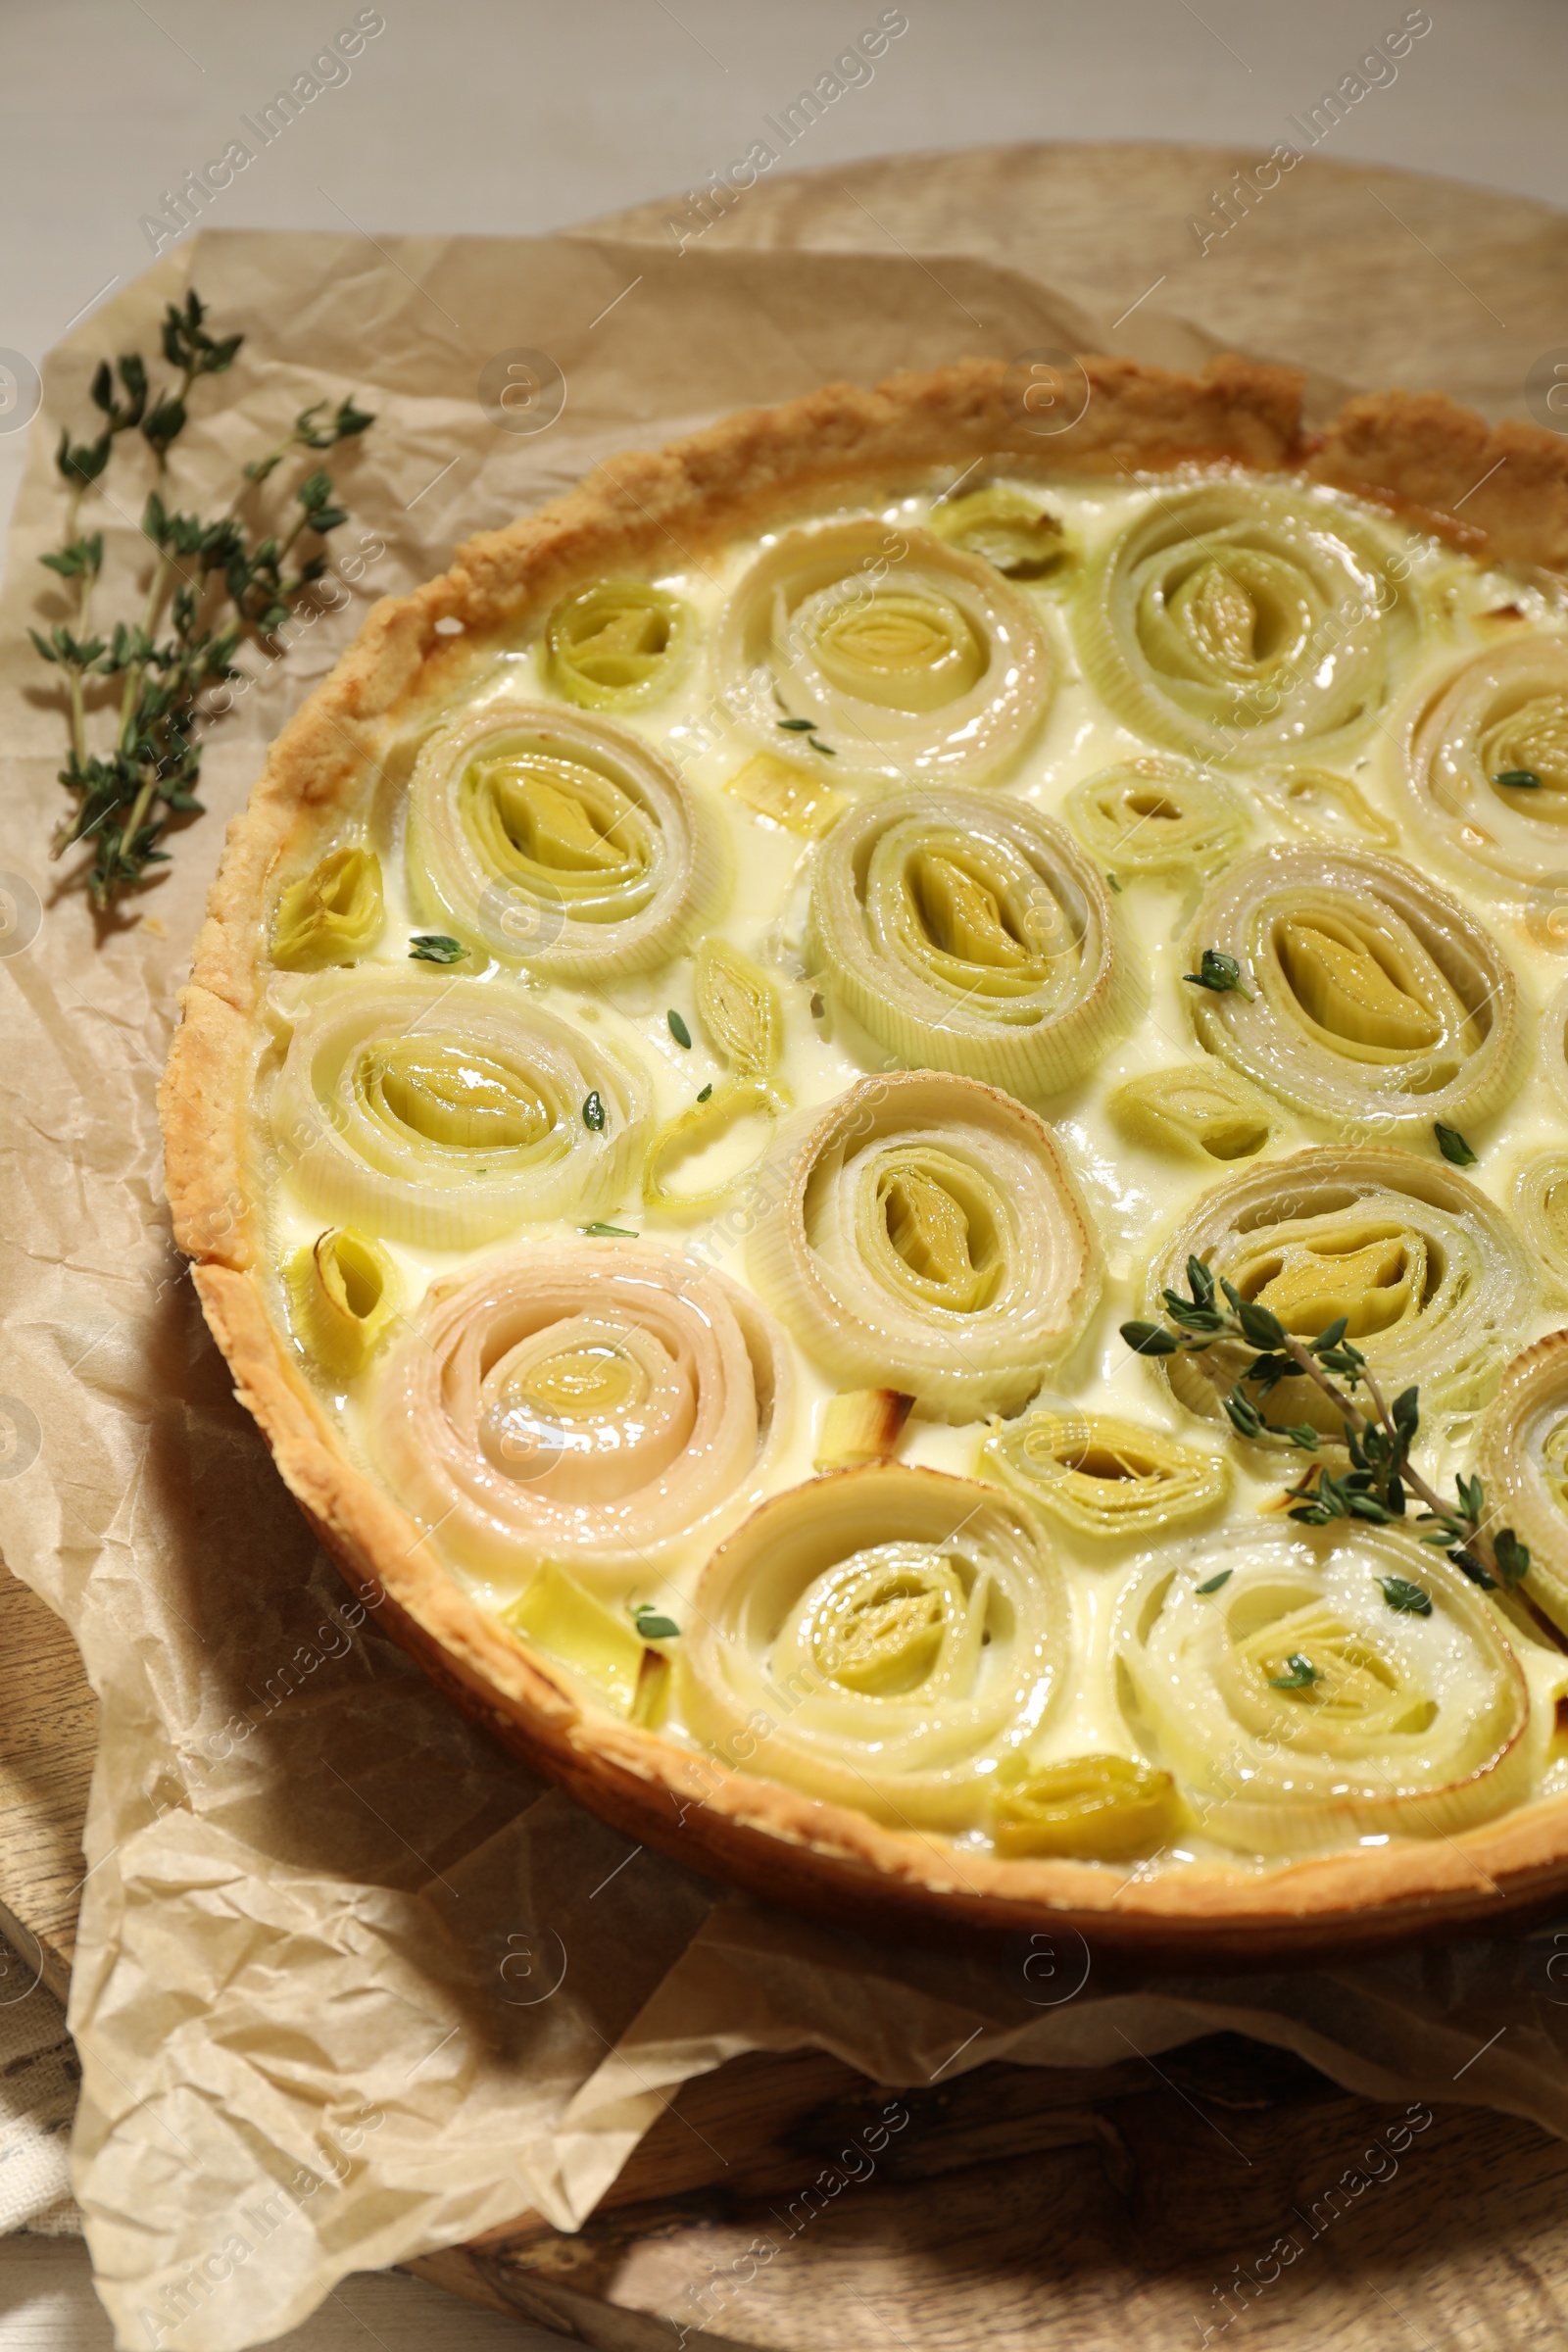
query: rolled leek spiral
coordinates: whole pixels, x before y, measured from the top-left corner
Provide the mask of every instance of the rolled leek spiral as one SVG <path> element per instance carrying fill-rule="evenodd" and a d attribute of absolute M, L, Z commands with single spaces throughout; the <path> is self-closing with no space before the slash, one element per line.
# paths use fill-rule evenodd
<path fill-rule="evenodd" d="M 1357 743 L 1381 710 L 1419 635 L 1419 608 L 1390 579 L 1386 557 L 1368 527 L 1321 492 L 1283 493 L 1230 479 L 1164 495 L 1127 526 L 1095 565 L 1079 613 L 1079 638 L 1085 669 L 1117 715 L 1142 735 L 1206 760 L 1260 760 L 1287 753 L 1304 760 L 1333 760 Z"/>
<path fill-rule="evenodd" d="M 1111 1094 L 1106 1106 L 1116 1126 L 1127 1139 L 1164 1156 L 1226 1163 L 1254 1155 L 1273 1140 L 1282 1125 L 1276 1107 L 1265 1095 L 1223 1063 L 1177 1064 L 1127 1082 Z"/>
<path fill-rule="evenodd" d="M 411 890 L 420 915 L 506 963 L 523 964 L 542 978 L 593 984 L 662 966 L 687 943 L 703 918 L 716 911 L 728 883 L 728 849 L 722 825 L 668 763 L 634 735 L 559 706 L 496 703 L 431 737 L 418 755 L 409 791 L 408 861 Z"/>
<path fill-rule="evenodd" d="M 681 598 L 648 583 L 632 580 L 611 580 L 580 590 L 554 609 L 546 628 L 546 665 L 549 682 L 570 701 L 588 710 L 617 711 L 643 708 L 666 697 L 689 667 L 696 642 L 695 616 Z"/>
<path fill-rule="evenodd" d="M 1529 1691 L 1522 1668 L 1482 1593 L 1443 1557 L 1389 1530 L 1347 1523 L 1314 1532 L 1288 1525 L 1232 1527 L 1151 1558 L 1130 1581 L 1118 1605 L 1111 1641 L 1127 1723 L 1147 1754 L 1176 1777 L 1202 1835 L 1246 1852 L 1278 1857 L 1348 1842 L 1358 1836 L 1447 1837 L 1502 1810 L 1525 1794 L 1532 1767 Z M 1430 1615 L 1391 1607 L 1382 1580 L 1413 1581 L 1430 1600 Z"/>
<path fill-rule="evenodd" d="M 1183 1446 L 1155 1429 L 1103 1414 L 1043 1408 L 994 1431 L 982 1449 L 981 1468 L 1078 1536 L 1099 1542 L 1149 1537 L 1213 1511 L 1225 1499 L 1230 1481 L 1226 1457 Z"/>
<path fill-rule="evenodd" d="M 1250 828 L 1247 809 L 1233 789 L 1218 775 L 1167 758 L 1140 757 L 1122 761 L 1072 788 L 1064 804 L 1068 821 L 1091 855 L 1120 876 L 1194 868 L 1205 872 L 1233 860 Z"/>
<path fill-rule="evenodd" d="M 1497 1525 L 1509 1526 L 1530 1551 L 1529 1592 L 1558 1626 L 1568 1627 L 1568 1332 L 1556 1331 L 1523 1352 L 1507 1368 L 1482 1428 L 1477 1467 L 1483 1483 L 1488 1509 Z"/>
<path fill-rule="evenodd" d="M 990 486 L 940 501 L 931 510 L 928 526 L 939 539 L 964 553 L 981 558 L 1008 577 L 1033 580 L 1061 569 L 1070 558 L 1069 544 L 1059 519 L 1024 494 L 1001 485 Z"/>
<path fill-rule="evenodd" d="M 1203 1196 L 1159 1251 L 1149 1279 L 1148 1301 L 1154 1309 L 1165 1287 L 1186 1291 L 1186 1262 L 1195 1256 L 1273 1314 L 1298 1339 L 1313 1339 L 1341 1315 L 1387 1397 L 1417 1384 L 1424 1417 L 1471 1412 L 1488 1399 L 1531 1303 L 1535 1288 L 1527 1258 L 1507 1216 L 1452 1168 L 1391 1148 L 1320 1148 L 1255 1166 Z M 1221 1399 L 1254 1352 L 1240 1343 L 1220 1342 L 1204 1350 L 1160 1359 L 1165 1378 L 1183 1405 L 1213 1420 L 1223 1419 Z M 1307 1423 L 1336 1438 L 1344 1425 L 1322 1393 L 1304 1377 L 1281 1382 L 1265 1398 L 1266 1417 L 1276 1425 Z"/>
<path fill-rule="evenodd" d="M 305 877 L 286 888 L 279 901 L 273 931 L 270 960 L 280 969 L 308 971 L 354 963 L 377 943 L 385 923 L 380 863 L 374 853 L 357 845 L 330 851 Z"/>
<path fill-rule="evenodd" d="M 610 1242 L 516 1252 L 435 1288 L 376 1385 L 369 1444 L 394 1494 L 453 1561 L 505 1595 L 545 1559 L 599 1585 L 707 1530 L 720 1513 L 754 1502 L 790 1419 L 791 1374 L 787 1345 L 745 1291 L 678 1256 Z"/>
<path fill-rule="evenodd" d="M 1514 1188 L 1514 1208 L 1523 1236 L 1549 1286 L 1559 1298 L 1568 1299 L 1568 1152 L 1552 1152 L 1534 1158 L 1520 1172 Z"/>
<path fill-rule="evenodd" d="M 1464 907 L 1411 867 L 1368 852 L 1302 848 L 1265 851 L 1231 870 L 1203 899 L 1188 935 L 1186 970 L 1197 971 L 1204 948 L 1233 956 L 1252 998 L 1184 986 L 1195 1029 L 1204 1048 L 1296 1108 L 1345 1129 L 1428 1136 L 1438 1120 L 1458 1127 L 1485 1117 L 1510 1100 L 1523 1076 L 1528 1041 L 1516 977 L 1490 934 Z"/>
<path fill-rule="evenodd" d="M 1415 712 L 1407 731 L 1406 783 L 1421 840 L 1440 848 L 1472 884 L 1504 895 L 1549 898 L 1568 884 L 1568 636 L 1532 635 L 1476 655 L 1441 682 Z"/>
<path fill-rule="evenodd" d="M 1008 767 L 1042 717 L 1054 686 L 1055 662 L 1036 613 L 990 564 L 949 546 L 930 532 L 867 517 L 785 532 L 759 558 L 734 590 L 717 626 L 714 669 L 729 707 L 770 750 L 778 748 L 780 720 L 807 721 L 831 756 L 832 779 L 984 781 Z"/>
<path fill-rule="evenodd" d="M 276 1009 L 293 1027 L 270 1105 L 273 1133 L 303 1200 L 325 1216 L 434 1250 L 471 1247 L 532 1220 L 564 1215 L 587 1218 L 620 1203 L 647 1122 L 647 1080 L 627 1060 L 508 980 L 457 979 L 414 965 L 320 977 Z M 600 1124 L 590 1124 L 589 1097 L 597 1097 Z"/>
<path fill-rule="evenodd" d="M 914 790 L 895 793 L 849 810 L 817 852 L 810 891 L 807 950 L 808 968 L 866 1031 L 906 1065 L 945 1068 L 1030 1097 L 1056 1093 L 1079 1079 L 1135 1019 L 1144 1000 L 1144 980 L 1096 866 L 1060 825 L 1027 807 L 993 796 Z"/>
<path fill-rule="evenodd" d="M 958 1423 L 1019 1408 L 1081 1331 L 1099 1296 L 1102 1266 L 1094 1231 L 1048 1127 L 1011 1098 L 956 1076 L 915 1072 L 862 1080 L 825 1107 L 791 1122 L 759 1180 L 758 1198 L 765 1206 L 752 1234 L 748 1261 L 753 1280 L 808 1354 L 844 1389 L 894 1388 L 914 1397 L 925 1416 Z"/>
<path fill-rule="evenodd" d="M 685 1713 L 693 1732 L 731 1763 L 750 1765 L 808 1793 L 914 1828 L 958 1831 L 984 1822 L 994 1760 L 1016 1750 L 1037 1731 L 1059 1688 L 1069 1638 L 1065 1592 L 1037 1525 L 1022 1506 L 994 1489 L 896 1463 L 835 1473 L 775 1494 L 715 1551 L 700 1579 L 680 1667 Z"/>

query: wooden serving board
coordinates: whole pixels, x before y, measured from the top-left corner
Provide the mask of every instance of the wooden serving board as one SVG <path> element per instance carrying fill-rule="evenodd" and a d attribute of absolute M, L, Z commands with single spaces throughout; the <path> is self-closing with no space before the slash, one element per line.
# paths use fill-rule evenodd
<path fill-rule="evenodd" d="M 684 2087 L 581 2233 L 564 2235 L 530 2214 L 482 2240 L 410 2266 L 458 2294 L 609 2352 L 666 2352 L 688 2340 L 780 2352 L 1177 2352 L 1243 2330 L 1254 2344 L 1335 2352 L 1466 2345 L 1470 2352 L 1542 2352 L 1568 2339 L 1568 2147 L 1520 2121 L 1453 2103 L 1413 2131 L 1400 2109 L 1351 2097 L 1298 2060 L 1226 2035 L 1096 2071 L 996 2067 L 891 2094 L 821 2055 L 742 2058 Z M 1107 318 L 1143 302 L 1196 320 L 1219 341 L 1299 363 L 1320 377 L 1446 388 L 1494 416 L 1525 413 L 1529 366 L 1562 340 L 1568 218 L 1541 205 L 1430 177 L 1309 157 L 1205 253 L 1189 224 L 1256 154 L 1125 145 L 1016 149 L 884 160 L 765 181 L 708 231 L 717 243 L 967 252 L 1025 270 Z M 66 1991 L 85 1864 L 79 1846 L 96 1736 L 95 1705 L 69 1632 L 26 1588 L 0 1578 L 0 1641 L 9 1702 L 0 1729 L 0 1924 L 52 1989 Z M 689 211 L 681 196 L 593 223 L 595 233 L 664 240 Z"/>
<path fill-rule="evenodd" d="M 4 1661 L 5 1705 L 0 1712 L 0 1927 L 24 1963 L 62 1999 L 66 1998 L 81 1889 L 86 1870 L 80 1842 L 97 1736 L 97 1708 L 74 1639 L 62 1620 L 32 1592 L 10 1575 L 0 1575 L 0 1656 Z"/>
<path fill-rule="evenodd" d="M 458 2293 L 610 2352 L 667 2352 L 680 2343 L 817 2352 L 1187 2352 L 1236 2335 L 1266 2352 L 1546 2351 L 1568 2340 L 1568 2146 L 1511 2119 L 1475 2108 L 1381 2106 L 1348 2095 L 1298 2060 L 1221 2035 L 1102 2071 L 984 2067 L 955 2082 L 890 2095 L 827 2057 L 745 2058 L 688 2086 L 644 2142 L 584 2230 L 564 2237 L 530 2216 L 485 2240 L 410 2266 Z"/>

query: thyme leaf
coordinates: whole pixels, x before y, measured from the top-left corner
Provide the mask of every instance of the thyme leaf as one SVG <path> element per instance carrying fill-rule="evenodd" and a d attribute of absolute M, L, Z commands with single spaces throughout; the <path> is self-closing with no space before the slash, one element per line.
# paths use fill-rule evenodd
<path fill-rule="evenodd" d="M 1216 994 L 1237 993 L 1250 1003 L 1255 1001 L 1252 992 L 1245 986 L 1238 959 L 1221 951 L 1205 948 L 1201 951 L 1199 972 L 1182 975 L 1186 983 Z"/>
<path fill-rule="evenodd" d="M 1419 1585 L 1397 1574 L 1378 1579 L 1388 1606 L 1396 1612 L 1430 1617 L 1433 1610 L 1433 1604 L 1429 1593 Z"/>
<path fill-rule="evenodd" d="M 660 1611 L 653 1602 L 638 1603 L 631 1613 L 639 1636 L 648 1641 L 658 1641 L 678 1637 L 680 1629 L 674 1621 Z"/>

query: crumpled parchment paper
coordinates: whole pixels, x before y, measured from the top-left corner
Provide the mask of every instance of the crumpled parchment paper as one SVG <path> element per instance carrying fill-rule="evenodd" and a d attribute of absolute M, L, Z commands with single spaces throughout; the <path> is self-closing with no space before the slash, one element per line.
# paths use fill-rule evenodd
<path fill-rule="evenodd" d="M 440 569 L 459 539 L 543 501 L 614 449 L 662 440 L 736 406 L 968 355 L 1093 347 L 1197 365 L 1217 346 L 1199 329 L 1147 311 L 1119 334 L 1029 281 L 975 261 L 662 249 L 580 237 L 534 241 L 214 232 L 169 255 L 54 353 L 8 553 L 0 646 L 0 991 L 5 992 L 0 1242 L 9 1321 L 0 1365 L 0 1534 L 7 1561 L 72 1624 L 103 1709 L 71 2020 L 84 2070 L 74 2172 L 100 2286 L 122 2343 L 229 2352 L 298 2324 L 348 2271 L 389 2264 L 497 2227 L 529 2207 L 568 2230 L 587 2215 L 675 2084 L 744 2049 L 822 2046 L 892 2085 L 996 2059 L 1092 2065 L 1228 2026 L 1294 2047 L 1356 2089 L 1489 2100 L 1568 2133 L 1568 1970 L 1550 1934 L 1336 1973 L 1142 1984 L 1070 1939 L 988 1961 L 885 1951 L 725 1895 L 579 1812 L 461 1719 L 390 1643 L 311 1542 L 203 1327 L 167 1233 L 153 1095 L 225 818 L 240 807 L 269 739 L 346 644 L 368 601 Z M 291 628 L 288 660 L 258 672 L 207 748 L 203 819 L 179 837 L 167 880 L 105 928 L 46 846 L 60 808 L 61 716 L 24 627 L 65 616 L 35 558 L 59 539 L 63 502 L 50 458 L 62 417 L 81 425 L 95 358 L 155 343 L 161 304 L 192 282 L 245 347 L 232 373 L 198 390 L 170 495 L 212 512 L 307 401 L 353 393 L 378 422 L 332 462 L 353 520 L 333 538 L 332 612 Z M 137 445 L 81 514 L 108 541 L 101 612 L 127 611 L 149 464 Z"/>

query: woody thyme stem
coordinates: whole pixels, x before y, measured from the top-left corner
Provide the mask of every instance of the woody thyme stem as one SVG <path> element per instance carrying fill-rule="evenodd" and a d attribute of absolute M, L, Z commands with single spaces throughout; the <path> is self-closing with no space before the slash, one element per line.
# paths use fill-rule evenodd
<path fill-rule="evenodd" d="M 1288 1332 L 1278 1344 L 1325 1395 L 1359 1437 L 1373 1424 L 1320 1368 L 1303 1345 Z M 1439 1520 L 1452 1520 L 1453 1511 L 1405 1457 L 1400 1468 L 1399 1477 Z M 1397 1432 L 1386 1402 L 1369 1368 L 1363 1367 L 1359 1375 L 1375 1406 L 1378 1424 L 1392 1440 L 1397 1441 Z"/>

